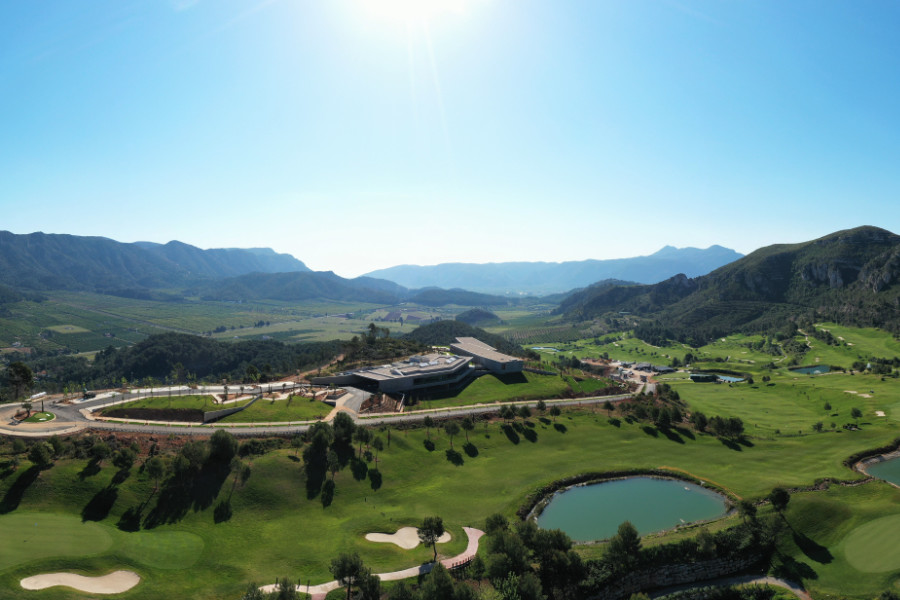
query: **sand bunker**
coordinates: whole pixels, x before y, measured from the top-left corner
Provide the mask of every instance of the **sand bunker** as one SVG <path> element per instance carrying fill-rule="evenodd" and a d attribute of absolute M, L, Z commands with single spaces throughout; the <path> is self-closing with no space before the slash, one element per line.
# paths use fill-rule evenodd
<path fill-rule="evenodd" d="M 856 391 L 848 390 L 844 390 L 845 393 L 852 394 L 858 394 L 858 392 Z"/>
<path fill-rule="evenodd" d="M 395 534 L 375 533 L 366 534 L 365 539 L 373 542 L 392 543 L 404 549 L 412 549 L 419 545 L 418 529 L 413 527 L 405 527 L 398 530 Z M 437 543 L 445 543 L 451 541 L 451 535 L 446 531 L 437 541 Z"/>
<path fill-rule="evenodd" d="M 22 579 L 20 583 L 23 588 L 29 590 L 40 590 L 56 586 L 65 586 L 81 591 L 94 594 L 116 594 L 124 592 L 134 587 L 140 582 L 140 578 L 135 572 L 120 570 L 101 577 L 89 577 L 71 573 L 54 573 L 38 575 Z"/>
<path fill-rule="evenodd" d="M 877 410 L 875 413 L 877 417 L 885 417 L 886 415 L 885 411 Z"/>

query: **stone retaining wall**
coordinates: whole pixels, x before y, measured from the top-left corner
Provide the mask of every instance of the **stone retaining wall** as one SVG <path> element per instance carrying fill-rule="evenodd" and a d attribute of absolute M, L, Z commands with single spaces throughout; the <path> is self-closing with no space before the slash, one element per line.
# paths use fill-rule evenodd
<path fill-rule="evenodd" d="M 248 403 L 241 406 L 213 411 L 208 411 L 203 413 L 203 422 L 208 423 L 212 421 L 218 420 L 241 411 L 249 407 L 262 397 L 262 394 L 258 394 Z"/>

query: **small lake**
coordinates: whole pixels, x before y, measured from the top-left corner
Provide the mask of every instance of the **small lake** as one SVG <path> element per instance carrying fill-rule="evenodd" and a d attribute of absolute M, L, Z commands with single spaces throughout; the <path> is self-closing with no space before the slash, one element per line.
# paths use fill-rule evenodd
<path fill-rule="evenodd" d="M 729 383 L 736 383 L 744 381 L 744 379 L 740 378 L 722 375 L 717 375 L 718 378 L 723 381 Z"/>
<path fill-rule="evenodd" d="M 551 347 L 546 347 L 536 346 L 538 347 L 533 347 L 530 349 L 537 351 L 559 352 L 559 350 L 555 348 Z"/>
<path fill-rule="evenodd" d="M 892 458 L 887 460 L 868 466 L 866 470 L 870 475 L 900 486 L 900 458 Z"/>
<path fill-rule="evenodd" d="M 816 365 L 814 366 L 810 366 L 798 368 L 790 369 L 792 373 L 808 375 L 816 375 L 828 373 L 830 372 L 830 365 Z"/>
<path fill-rule="evenodd" d="M 681 481 L 646 477 L 631 478 L 575 487 L 556 494 L 538 518 L 538 526 L 545 529 L 561 529 L 575 541 L 588 541 L 606 539 L 616 534 L 619 525 L 624 521 L 629 520 L 642 535 L 667 529 L 687 523 L 715 518 L 726 514 L 726 499 L 715 492 L 697 485 Z"/>

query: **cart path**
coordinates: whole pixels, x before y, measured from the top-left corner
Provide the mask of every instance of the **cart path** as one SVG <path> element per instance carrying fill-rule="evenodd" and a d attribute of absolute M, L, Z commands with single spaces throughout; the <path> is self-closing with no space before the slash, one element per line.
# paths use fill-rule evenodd
<path fill-rule="evenodd" d="M 477 552 L 480 538 L 484 535 L 483 531 L 468 527 L 462 527 L 468 538 L 468 543 L 465 551 L 458 555 L 440 561 L 442 565 L 449 569 L 463 566 L 473 559 Z M 434 563 L 428 563 L 398 571 L 376 574 L 383 581 L 390 581 L 406 579 L 429 573 L 433 567 Z M 309 592 L 313 600 L 324 600 L 329 592 L 342 586 L 337 580 L 314 586 L 296 585 L 297 591 L 303 593 Z M 276 584 L 271 584 L 259 588 L 267 593 L 275 592 Z"/>

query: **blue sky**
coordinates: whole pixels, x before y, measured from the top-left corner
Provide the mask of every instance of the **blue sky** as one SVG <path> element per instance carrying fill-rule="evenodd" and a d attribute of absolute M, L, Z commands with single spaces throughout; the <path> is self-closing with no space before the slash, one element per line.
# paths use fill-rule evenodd
<path fill-rule="evenodd" d="M 37 231 L 163 242 L 176 239 L 205 248 L 266 246 L 295 255 L 313 268 L 351 276 L 397 264 L 610 258 L 650 254 L 664 245 L 705 247 L 717 243 L 745 253 L 772 243 L 802 241 L 866 223 L 900 232 L 900 35 L 900 4 L 892 1 L 482 0 L 78 0 L 11 0 L 0 5 L 0 227 L 20 234 Z"/>

